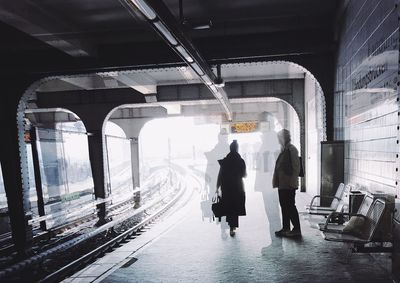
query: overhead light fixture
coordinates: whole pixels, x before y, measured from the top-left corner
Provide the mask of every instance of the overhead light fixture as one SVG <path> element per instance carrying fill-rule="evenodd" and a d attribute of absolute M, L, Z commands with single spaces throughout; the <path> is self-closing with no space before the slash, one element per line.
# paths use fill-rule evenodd
<path fill-rule="evenodd" d="M 219 92 L 218 91 L 215 85 L 210 85 L 211 90 L 215 93 Z"/>
<path fill-rule="evenodd" d="M 150 20 L 154 20 L 157 16 L 155 12 L 154 12 L 152 8 L 150 8 L 144 0 L 129 0 L 149 19 Z"/>
<path fill-rule="evenodd" d="M 215 84 L 215 86 L 221 88 L 225 86 L 225 83 L 223 81 L 219 82 L 216 81 Z"/>
<path fill-rule="evenodd" d="M 204 24 L 206 25 L 202 25 L 194 26 L 193 29 L 198 30 L 210 29 L 212 27 L 208 24 Z"/>
<path fill-rule="evenodd" d="M 187 81 L 191 81 L 194 80 L 195 76 L 197 79 L 197 75 L 195 75 L 194 71 L 190 68 L 187 66 L 183 67 L 178 67 L 179 72 L 180 72 Z"/>
<path fill-rule="evenodd" d="M 177 46 L 176 49 L 185 59 L 187 62 L 192 63 L 194 62 L 193 59 L 182 46 Z"/>
<path fill-rule="evenodd" d="M 175 46 L 176 45 L 178 44 L 177 40 L 175 38 L 171 33 L 164 25 L 164 24 L 158 21 L 153 23 L 154 25 L 158 30 L 167 40 L 170 44 Z"/>
<path fill-rule="evenodd" d="M 209 77 L 208 76 L 204 76 L 203 79 L 204 82 L 208 85 L 212 85 L 213 83 Z"/>
<path fill-rule="evenodd" d="M 218 92 L 214 95 L 219 99 L 223 99 L 223 97 L 221 93 L 219 92 Z"/>
<path fill-rule="evenodd" d="M 201 69 L 197 63 L 193 63 L 192 65 L 191 63 L 191 66 L 199 76 L 203 76 L 204 74 L 203 70 Z"/>
<path fill-rule="evenodd" d="M 210 29 L 212 25 L 212 21 L 211 20 L 207 23 L 203 24 L 199 24 L 192 27 L 193 29 L 197 30 Z"/>
<path fill-rule="evenodd" d="M 166 9 L 162 10 L 163 7 L 158 8 L 157 1 L 149 0 L 123 0 L 130 4 L 130 8 L 137 8 L 148 20 L 148 22 L 167 43 L 177 52 L 190 67 L 192 71 L 191 73 L 196 73 L 214 95 L 221 103 L 226 112 L 227 118 L 228 120 L 232 120 L 232 111 L 231 106 L 223 88 L 217 88 L 218 82 L 219 81 L 213 82 L 214 74 L 211 68 L 201 56 L 196 49 L 191 46 L 191 40 L 173 20 L 174 15 Z M 193 28 L 198 29 L 203 29 L 210 28 L 213 22 L 209 21 L 208 23 L 201 23 Z M 156 101 L 156 96 L 145 97 L 147 102 Z M 188 73 L 190 72 L 179 69 L 184 74 Z M 161 14 L 157 14 L 158 10 Z M 149 1 L 150 5 L 146 3 Z M 170 27 L 169 24 L 173 24 Z"/>

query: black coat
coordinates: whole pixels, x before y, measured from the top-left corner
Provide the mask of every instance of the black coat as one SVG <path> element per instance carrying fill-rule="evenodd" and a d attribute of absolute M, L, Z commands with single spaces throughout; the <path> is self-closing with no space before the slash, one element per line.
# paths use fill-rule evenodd
<path fill-rule="evenodd" d="M 224 208 L 224 215 L 227 216 L 242 215 L 246 215 L 245 202 L 245 195 L 244 186 L 242 178 L 246 177 L 246 166 L 244 161 L 238 153 L 233 151 L 228 154 L 225 158 L 219 161 L 220 165 L 220 169 L 218 177 L 217 187 L 221 187 L 222 195 L 222 199 L 221 201 Z"/>

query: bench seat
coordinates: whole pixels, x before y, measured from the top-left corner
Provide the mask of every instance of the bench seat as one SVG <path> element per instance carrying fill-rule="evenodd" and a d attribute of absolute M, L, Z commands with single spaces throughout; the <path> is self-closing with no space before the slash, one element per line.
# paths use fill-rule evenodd
<path fill-rule="evenodd" d="M 323 232 L 324 238 L 324 239 L 328 241 L 341 242 L 359 244 L 365 244 L 369 242 L 369 240 L 368 239 L 364 239 L 348 234 L 340 233 L 336 233 L 329 231 L 331 232 Z"/>
<path fill-rule="evenodd" d="M 366 195 L 359 209 L 358 214 L 355 215 L 351 214 L 347 214 L 352 221 L 352 217 L 360 217 L 366 219 L 360 225 L 359 227 L 352 226 L 351 228 L 344 232 L 345 225 L 341 225 L 330 223 L 331 218 L 339 213 L 332 213 L 327 219 L 325 223 L 321 223 L 320 228 L 322 231 L 324 239 L 330 241 L 352 243 L 356 245 L 364 245 L 377 239 L 374 238 L 385 209 L 385 202 L 380 199 L 374 199 L 370 196 Z M 357 234 L 351 234 L 356 232 L 354 231 L 358 231 Z"/>

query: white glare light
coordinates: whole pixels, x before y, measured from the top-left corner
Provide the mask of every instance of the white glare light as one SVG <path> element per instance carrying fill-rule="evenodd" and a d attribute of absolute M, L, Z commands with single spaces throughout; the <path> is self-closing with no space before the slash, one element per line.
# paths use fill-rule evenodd
<path fill-rule="evenodd" d="M 164 104 L 166 105 L 161 105 L 165 108 L 166 108 L 168 116 L 169 115 L 177 115 L 181 114 L 181 105 L 179 104 Z"/>
<path fill-rule="evenodd" d="M 185 59 L 187 61 L 190 63 L 194 62 L 193 61 L 192 57 L 188 54 L 186 50 L 181 46 L 177 46 L 176 48 L 177 50 Z"/>
<path fill-rule="evenodd" d="M 144 0 L 131 0 L 131 1 L 146 17 L 150 20 L 154 20 L 156 17 L 156 15 L 152 8 L 150 8 Z"/>
<path fill-rule="evenodd" d="M 195 71 L 198 75 L 203 76 L 204 74 L 204 73 L 200 67 L 195 63 L 191 64 L 191 66 Z"/>
<path fill-rule="evenodd" d="M 169 43 L 173 45 L 177 45 L 178 43 L 175 38 L 165 26 L 160 22 L 155 22 L 154 24 L 155 26 L 163 35 L 168 41 Z"/>
<path fill-rule="evenodd" d="M 204 76 L 203 78 L 204 82 L 208 85 L 212 85 L 213 83 L 209 77 L 208 76 Z"/>
<path fill-rule="evenodd" d="M 214 86 L 216 85 L 211 85 L 210 87 L 214 93 L 218 93 L 218 91 L 216 87 Z"/>
<path fill-rule="evenodd" d="M 219 82 L 221 83 L 215 83 L 215 86 L 221 88 L 225 86 L 225 83 L 223 82 Z"/>

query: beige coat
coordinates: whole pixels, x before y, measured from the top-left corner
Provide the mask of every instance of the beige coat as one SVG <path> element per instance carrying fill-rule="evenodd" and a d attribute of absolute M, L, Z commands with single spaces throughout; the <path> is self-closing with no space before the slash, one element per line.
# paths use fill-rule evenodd
<path fill-rule="evenodd" d="M 281 152 L 276 161 L 274 173 L 272 182 L 273 184 L 273 188 L 284 189 L 297 189 L 299 184 L 298 181 L 300 169 L 300 162 L 297 148 L 289 142 Z"/>

